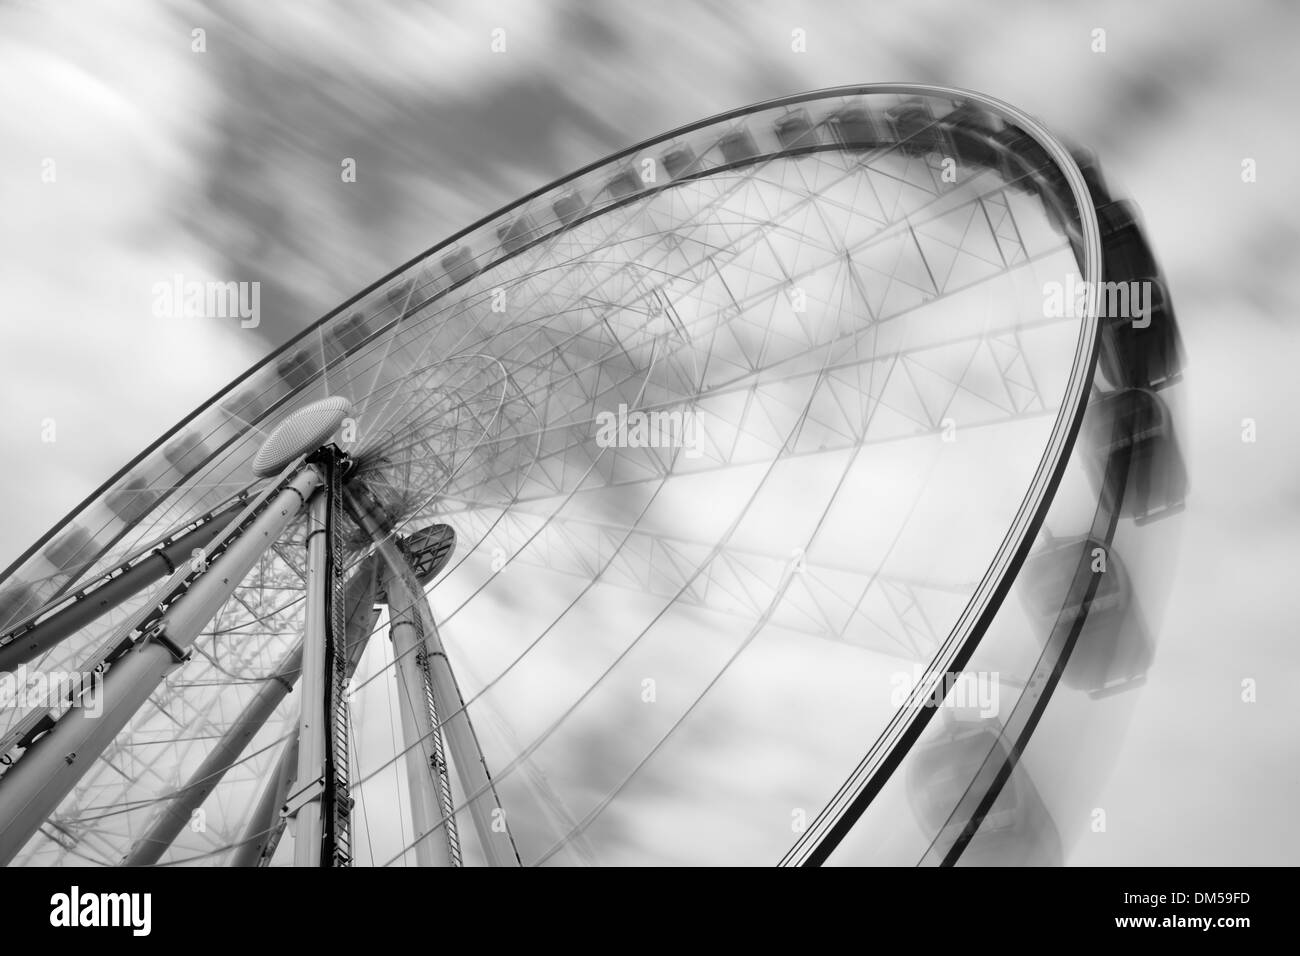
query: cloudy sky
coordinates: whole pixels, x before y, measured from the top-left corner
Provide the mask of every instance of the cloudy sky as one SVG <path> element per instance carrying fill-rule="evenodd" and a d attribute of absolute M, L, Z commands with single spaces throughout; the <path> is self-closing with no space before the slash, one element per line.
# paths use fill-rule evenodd
<path fill-rule="evenodd" d="M 1159 646 L 1155 664 L 1100 765 L 1094 805 L 1107 810 L 1108 830 L 1074 839 L 1067 860 L 1077 863 L 1295 863 L 1300 837 L 1292 808 L 1300 791 L 1300 715 L 1289 690 L 1300 674 L 1294 643 L 1295 544 L 1300 521 L 1294 363 L 1300 352 L 1295 275 L 1300 253 L 1300 180 L 1289 172 L 1300 77 L 1300 12 L 1287 3 L 1083 3 L 1070 6 L 1008 3 L 472 3 L 301 6 L 178 2 L 113 6 L 85 3 L 12 2 L 0 10 L 0 279 L 0 432 L 10 465 L 0 476 L 0 565 L 8 562 L 146 444 L 268 350 L 377 277 L 458 228 L 585 163 L 686 122 L 771 97 L 840 84 L 903 80 L 973 88 L 1011 102 L 1099 153 L 1113 186 L 1139 200 L 1176 304 L 1189 359 L 1179 427 L 1193 488 L 1186 513 L 1150 538 L 1134 558 L 1145 623 Z M 150 311 L 152 284 L 176 275 L 263 281 L 262 326 L 241 330 L 237 320 L 157 318 Z M 357 161 L 355 188 L 340 189 L 340 162 Z M 1257 702 L 1240 700 L 1244 679 L 1258 681 Z M 1258 181 L 1242 182 L 1242 160 L 1254 159 Z M 806 53 L 791 50 L 792 30 L 806 31 Z M 505 30 L 505 53 L 490 50 L 494 29 Z M 1242 442 L 1243 419 L 1255 421 L 1257 441 Z M 1065 731 L 1047 722 L 1040 748 Z M 50 418 L 58 440 L 41 441 Z"/>

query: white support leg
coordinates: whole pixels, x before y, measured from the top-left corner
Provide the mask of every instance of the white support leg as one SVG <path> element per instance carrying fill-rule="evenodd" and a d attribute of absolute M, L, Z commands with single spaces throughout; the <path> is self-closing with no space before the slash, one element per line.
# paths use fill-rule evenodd
<path fill-rule="evenodd" d="M 425 835 L 414 845 L 418 866 L 452 866 L 452 860 L 446 827 L 439 824 L 443 816 L 438 797 L 435 757 L 434 734 L 442 732 L 434 727 L 425 698 L 425 677 L 419 616 L 409 604 L 403 608 L 391 595 L 407 593 L 398 576 L 385 566 L 385 589 L 390 598 L 390 632 L 396 664 L 403 744 L 406 748 L 405 761 L 414 833 Z"/>
<path fill-rule="evenodd" d="M 388 589 L 390 611 L 410 609 L 418 616 L 423 631 L 430 677 L 452 763 L 466 794 L 478 794 L 469 804 L 470 815 L 489 866 L 520 866 L 521 862 L 510 833 L 504 810 L 500 805 L 483 755 L 436 626 L 428 601 L 405 556 L 392 539 L 385 535 L 366 503 L 349 492 L 351 511 L 375 543 L 380 557 L 387 568 L 387 577 L 395 586 Z"/>
<path fill-rule="evenodd" d="M 329 541 L 327 527 L 328 495 L 320 494 L 312 500 L 308 516 L 306 601 L 301 682 L 302 694 L 298 739 L 299 743 L 295 791 L 288 797 L 289 817 L 294 820 L 294 865 L 300 867 L 319 867 L 321 863 L 327 749 L 331 743 L 325 705 L 327 642 L 331 639 L 327 616 L 327 593 L 330 583 L 327 578 Z"/>

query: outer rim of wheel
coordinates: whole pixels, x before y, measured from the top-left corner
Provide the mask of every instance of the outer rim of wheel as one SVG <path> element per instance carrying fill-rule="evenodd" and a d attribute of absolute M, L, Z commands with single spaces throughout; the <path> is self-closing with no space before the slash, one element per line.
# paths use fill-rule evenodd
<path fill-rule="evenodd" d="M 1100 229 L 1083 175 L 1065 147 L 1033 118 L 999 99 L 959 88 L 907 83 L 885 83 L 834 87 L 765 101 L 705 118 L 636 143 L 555 180 L 498 209 L 439 242 L 377 279 L 273 350 L 195 408 L 87 496 L 0 573 L 0 582 L 9 578 L 88 507 L 105 496 L 135 468 L 241 384 L 321 330 L 330 321 L 433 256 L 493 222 L 509 219 L 512 213 L 541 196 L 557 193 L 569 184 L 599 169 L 615 167 L 622 160 L 700 129 L 719 125 L 767 110 L 838 97 L 890 94 L 943 97 L 976 103 L 1015 123 L 1045 150 L 1065 178 L 1079 214 L 1085 282 L 1094 286 L 1101 276 Z M 1099 322 L 1095 301 L 1086 302 L 1072 369 L 1049 440 L 1016 515 L 971 599 L 933 661 L 931 671 L 941 673 L 960 670 L 979 644 L 1000 607 L 1043 522 L 1069 460 L 1080 428 L 1099 352 Z M 920 688 L 898 712 L 862 763 L 787 855 L 784 862 L 807 862 L 828 837 L 852 825 L 856 817 L 847 820 L 844 812 L 859 803 L 871 781 L 888 775 L 926 725 L 932 712 L 920 705 L 924 688 Z M 594 212 L 597 216 L 620 203 Z"/>

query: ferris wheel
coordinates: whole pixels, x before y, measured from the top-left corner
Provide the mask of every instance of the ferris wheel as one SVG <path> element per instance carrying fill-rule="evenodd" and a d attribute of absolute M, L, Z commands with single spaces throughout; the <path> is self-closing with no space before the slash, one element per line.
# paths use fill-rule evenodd
<path fill-rule="evenodd" d="M 1151 521 L 1177 511 L 1185 491 L 1163 392 L 1181 378 L 1181 352 L 1170 298 L 1132 206 L 1111 197 L 1095 163 L 1016 109 L 980 94 L 926 86 L 874 85 L 814 92 L 726 113 L 642 143 L 541 189 L 432 248 L 330 313 L 220 392 L 133 460 L 0 575 L 0 672 L 16 675 L 0 717 L 0 861 L 31 864 L 404 865 L 951 863 L 1033 843 L 1052 825 L 1017 761 L 1058 685 L 1108 695 L 1139 682 L 1145 661 L 1111 645 L 1081 670 L 1089 639 L 1123 603 L 1123 566 L 1108 552 L 1119 520 Z M 1147 295 L 1120 310 L 1101 291 L 1140 281 Z"/>

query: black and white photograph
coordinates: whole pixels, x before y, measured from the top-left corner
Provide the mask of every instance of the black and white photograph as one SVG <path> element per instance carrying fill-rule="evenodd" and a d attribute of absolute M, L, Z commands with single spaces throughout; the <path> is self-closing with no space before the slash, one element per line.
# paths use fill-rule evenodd
<path fill-rule="evenodd" d="M 784 2 L 773 0 L 336 2 L 9 0 L 0 19 L 0 863 L 58 889 L 31 922 L 148 936 L 147 898 L 110 906 L 112 876 L 197 868 L 722 867 L 1025 868 L 1112 874 L 1086 917 L 1117 936 L 1163 925 L 1236 939 L 1253 925 L 1246 883 L 1214 874 L 1300 864 L 1300 652 L 1295 621 L 1300 532 L 1298 140 L 1300 7 L 1286 2 Z M 1123 881 L 1124 870 L 1196 867 L 1198 876 Z M 256 877 L 226 873 L 212 885 L 234 890 Z"/>

